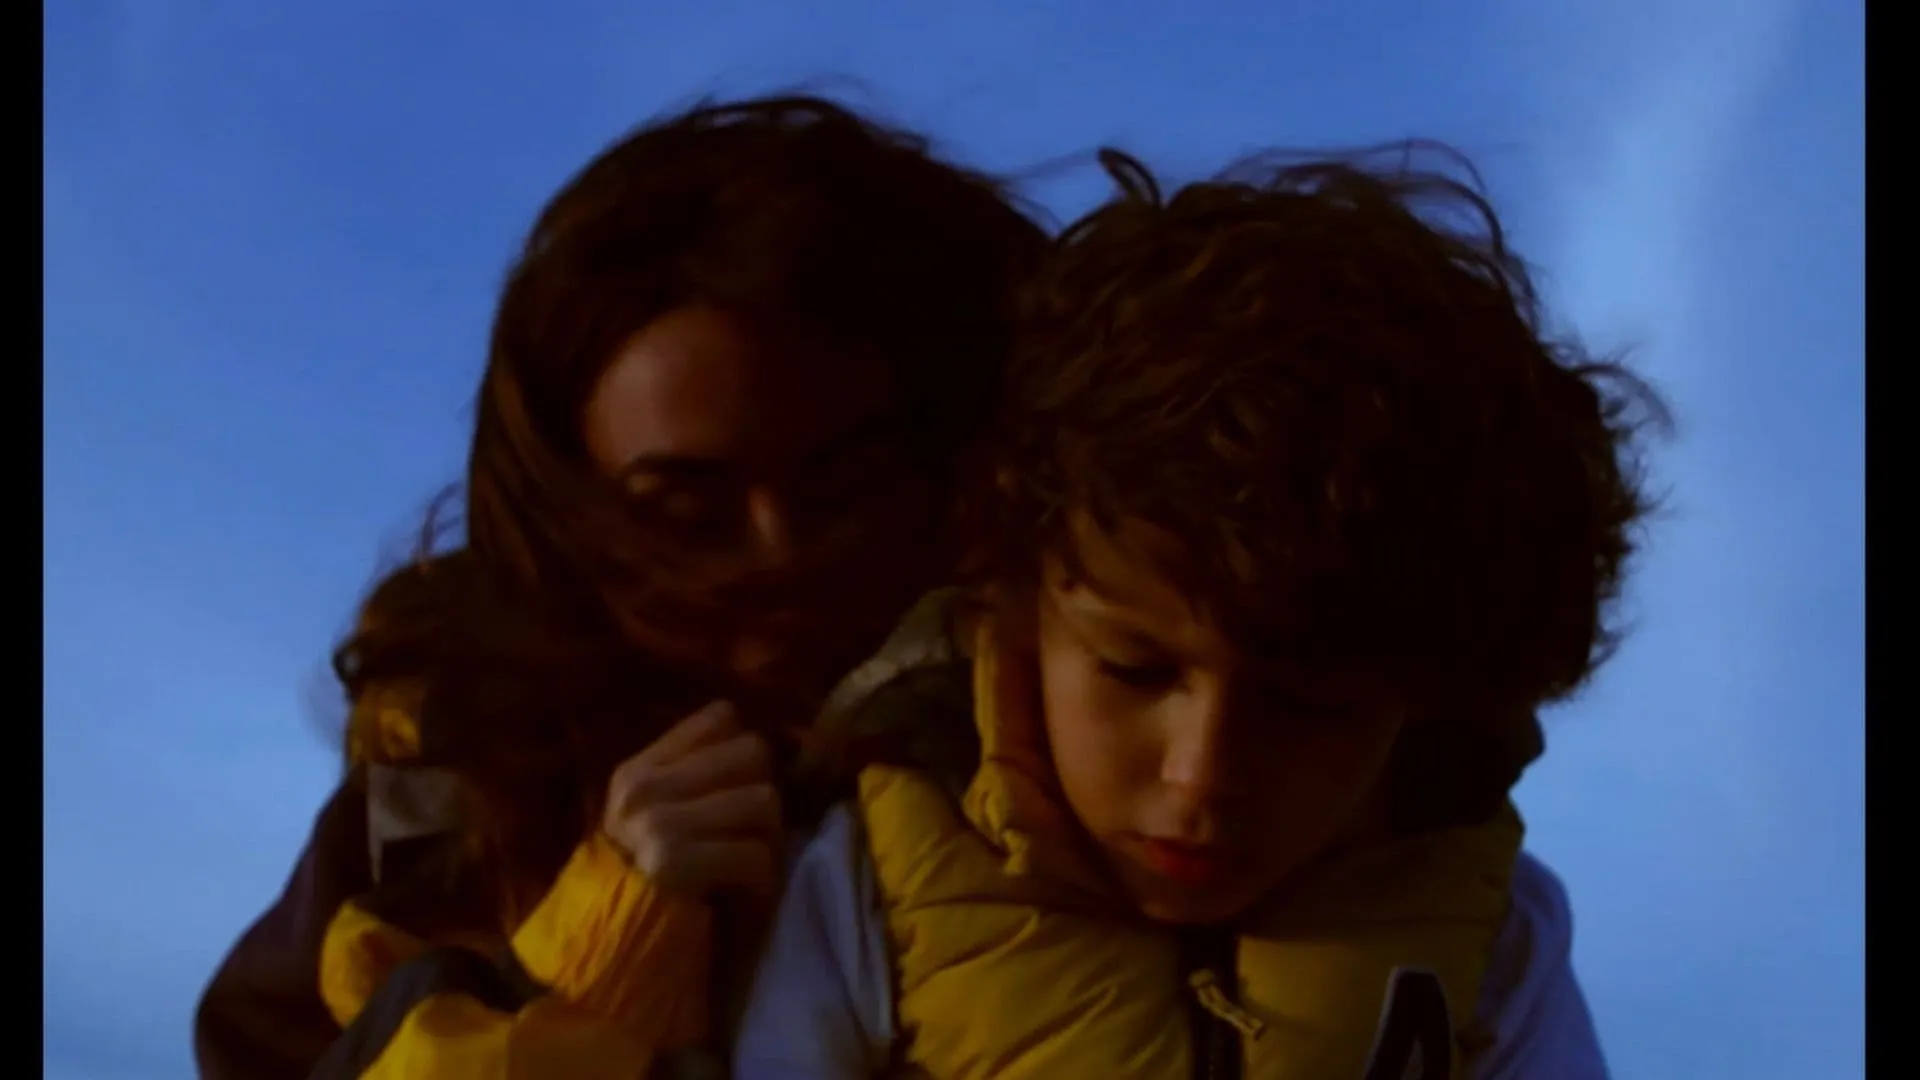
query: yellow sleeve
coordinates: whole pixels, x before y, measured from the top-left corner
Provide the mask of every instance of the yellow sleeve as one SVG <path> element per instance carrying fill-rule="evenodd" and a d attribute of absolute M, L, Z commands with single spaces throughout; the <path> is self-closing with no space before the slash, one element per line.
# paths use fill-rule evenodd
<path fill-rule="evenodd" d="M 316 1076 L 332 1080 L 436 1080 L 643 1077 L 658 1054 L 700 1045 L 708 1032 L 711 918 L 706 905 L 652 888 L 611 843 L 597 837 L 580 847 L 511 943 L 521 966 L 540 988 L 525 988 L 475 954 L 447 955 L 348 905 L 330 928 L 321 971 L 322 995 L 347 1031 Z"/>
<path fill-rule="evenodd" d="M 578 848 L 546 896 L 513 937 L 512 946 L 526 972 L 561 998 L 643 1034 L 650 1044 L 671 1048 L 692 1045 L 707 1037 L 711 976 L 711 912 L 706 904 L 652 887 L 612 842 L 598 835 Z"/>
<path fill-rule="evenodd" d="M 633 1080 L 646 1076 L 657 1050 L 631 1032 L 554 997 L 539 998 L 509 1017 L 472 998 L 455 992 L 430 996 L 414 1007 L 358 1080 L 603 1080 Z"/>

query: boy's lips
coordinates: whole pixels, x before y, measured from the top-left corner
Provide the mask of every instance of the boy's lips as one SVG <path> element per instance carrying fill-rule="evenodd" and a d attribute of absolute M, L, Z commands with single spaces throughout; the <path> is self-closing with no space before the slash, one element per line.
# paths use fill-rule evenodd
<path fill-rule="evenodd" d="M 1205 885 L 1218 879 L 1229 866 L 1224 850 L 1214 845 L 1193 844 L 1175 840 L 1142 836 L 1135 839 L 1135 845 L 1148 868 L 1161 876 L 1184 885 L 1194 886 Z"/>

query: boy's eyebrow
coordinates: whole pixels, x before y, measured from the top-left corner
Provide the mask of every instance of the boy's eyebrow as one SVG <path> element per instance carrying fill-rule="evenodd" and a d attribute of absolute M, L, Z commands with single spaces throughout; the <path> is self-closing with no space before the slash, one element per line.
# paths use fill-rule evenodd
<path fill-rule="evenodd" d="M 1106 625 L 1106 629 L 1122 639 L 1126 645 L 1141 652 L 1164 656 L 1174 655 L 1178 652 L 1166 642 L 1134 626 L 1109 620 Z"/>
<path fill-rule="evenodd" d="M 1173 651 L 1170 644 L 1156 636 L 1137 621 L 1119 613 L 1116 609 L 1119 605 L 1082 583 L 1076 593 L 1060 597 L 1056 605 L 1071 623 L 1079 624 L 1084 629 L 1097 629 L 1121 638 L 1128 644 L 1147 652 L 1166 653 Z"/>

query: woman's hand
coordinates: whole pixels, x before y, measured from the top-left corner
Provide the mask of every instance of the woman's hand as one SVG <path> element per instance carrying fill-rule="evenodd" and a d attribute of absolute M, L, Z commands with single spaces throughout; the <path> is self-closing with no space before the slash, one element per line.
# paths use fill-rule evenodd
<path fill-rule="evenodd" d="M 731 704 L 716 701 L 689 716 L 655 742 L 617 767 L 610 780 L 602 828 L 653 884 L 703 898 L 717 889 L 736 888 L 763 893 L 777 889 L 782 836 L 780 803 L 770 748 L 764 737 L 739 725 Z"/>

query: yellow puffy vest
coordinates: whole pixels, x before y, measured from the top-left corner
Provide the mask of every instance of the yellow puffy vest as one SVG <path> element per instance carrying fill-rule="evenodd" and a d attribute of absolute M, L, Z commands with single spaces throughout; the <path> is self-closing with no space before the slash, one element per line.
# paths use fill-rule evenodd
<path fill-rule="evenodd" d="M 1057 1080 L 1116 1077 L 1162 1080 L 1242 1076 L 1249 1080 L 1437 1080 L 1457 1076 L 1475 1038 L 1469 1028 L 1489 953 L 1508 910 L 1510 873 L 1523 830 L 1513 810 L 1479 826 L 1432 831 L 1341 852 L 1296 875 L 1283 891 L 1212 940 L 1152 922 L 1122 908 L 1076 845 L 1055 800 L 1040 791 L 1032 768 L 1019 766 L 995 713 L 1006 710 L 1005 677 L 983 643 L 973 667 L 983 762 L 961 804 L 930 776 L 911 768 L 872 765 L 859 776 L 858 806 L 876 872 L 896 976 L 897 1063 L 902 1072 L 949 1080 Z"/>

